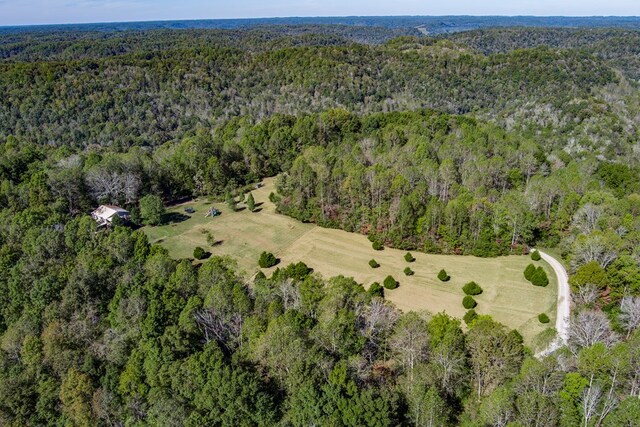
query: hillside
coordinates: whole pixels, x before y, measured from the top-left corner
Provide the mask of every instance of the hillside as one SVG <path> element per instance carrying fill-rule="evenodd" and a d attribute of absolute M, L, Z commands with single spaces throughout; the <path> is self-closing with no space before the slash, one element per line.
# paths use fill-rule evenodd
<path fill-rule="evenodd" d="M 199 129 L 210 129 L 221 121 L 238 116 L 258 120 L 278 114 L 312 113 L 338 107 L 357 113 L 433 108 L 457 114 L 470 113 L 535 135 L 546 145 L 561 147 L 578 144 L 573 150 L 603 150 L 611 146 L 612 154 L 619 153 L 625 141 L 637 131 L 638 94 L 604 60 L 576 50 L 554 50 L 544 47 L 488 55 L 478 54 L 463 46 L 430 39 L 401 38 L 379 46 L 337 43 L 333 46 L 308 46 L 281 48 L 277 44 L 296 44 L 291 38 L 275 39 L 275 47 L 254 49 L 224 47 L 235 43 L 231 37 L 220 43 L 210 43 L 211 34 L 201 33 L 190 47 L 182 47 L 190 37 L 181 34 L 173 49 L 155 49 L 149 35 L 130 53 L 104 57 L 26 62 L 0 61 L 0 90 L 5 94 L 0 102 L 0 134 L 43 145 L 62 145 L 78 147 L 113 145 L 122 149 L 132 146 L 157 146 Z M 105 52 L 127 50 L 126 44 L 138 44 L 136 35 L 118 41 L 106 40 Z M 333 43 L 324 36 L 306 36 L 311 43 Z M 160 45 L 171 42 L 174 33 L 169 32 L 157 37 Z M 58 55 L 76 57 L 73 49 L 65 48 Z M 53 41 L 52 51 L 69 42 Z"/>
<path fill-rule="evenodd" d="M 545 46 L 560 49 L 575 49 L 592 54 L 606 61 L 612 66 L 621 70 L 626 76 L 635 81 L 640 80 L 640 30 L 607 29 L 527 28 L 509 28 L 507 29 L 491 29 L 476 31 L 470 31 L 447 35 L 446 38 L 460 44 L 471 47 L 485 54 L 504 53 L 519 49 L 527 49 Z"/>

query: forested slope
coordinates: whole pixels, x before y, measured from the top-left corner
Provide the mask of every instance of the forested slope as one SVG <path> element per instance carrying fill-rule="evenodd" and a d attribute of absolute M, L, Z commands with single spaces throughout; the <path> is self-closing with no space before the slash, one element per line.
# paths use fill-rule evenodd
<path fill-rule="evenodd" d="M 620 77 L 603 61 L 584 53 L 541 48 L 484 56 L 450 43 L 408 38 L 395 40 L 382 46 L 351 45 L 273 49 L 256 52 L 201 44 L 191 48 L 143 51 L 116 56 L 81 60 L 0 63 L 0 89 L 4 95 L 0 103 L 0 135 L 9 135 L 40 144 L 86 146 L 94 144 L 121 147 L 136 145 L 159 145 L 201 127 L 208 128 L 218 120 L 241 115 L 257 120 L 277 113 L 296 114 L 338 107 L 360 113 L 430 107 L 454 113 L 476 112 L 501 123 L 544 134 L 539 139 L 563 144 L 576 140 L 577 149 L 602 149 L 612 145 L 614 153 L 627 135 L 636 131 L 635 104 L 620 102 L 616 112 L 605 99 L 608 88 L 620 82 Z M 615 97 L 631 96 L 620 89 Z"/>

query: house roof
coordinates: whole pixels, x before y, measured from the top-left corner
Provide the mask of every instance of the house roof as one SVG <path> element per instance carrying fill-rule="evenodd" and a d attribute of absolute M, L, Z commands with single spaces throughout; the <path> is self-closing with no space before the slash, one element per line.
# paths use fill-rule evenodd
<path fill-rule="evenodd" d="M 114 215 L 123 216 L 129 215 L 128 211 L 117 206 L 109 205 L 102 205 L 96 209 L 92 214 L 93 218 L 104 220 L 110 220 Z"/>

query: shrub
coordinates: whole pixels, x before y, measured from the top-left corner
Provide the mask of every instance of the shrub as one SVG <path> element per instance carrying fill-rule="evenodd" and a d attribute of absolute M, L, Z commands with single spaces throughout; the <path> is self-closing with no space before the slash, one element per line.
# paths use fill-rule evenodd
<path fill-rule="evenodd" d="M 370 285 L 370 286 L 367 292 L 370 296 L 378 296 L 383 298 L 384 296 L 384 289 L 380 284 L 379 282 L 375 282 Z"/>
<path fill-rule="evenodd" d="M 373 233 L 369 233 L 367 236 L 368 240 L 373 243 L 374 242 L 376 241 L 376 237 Z"/>
<path fill-rule="evenodd" d="M 542 313 L 538 315 L 538 319 L 540 323 L 545 324 L 549 323 L 550 321 L 550 320 L 547 314 L 543 313 Z"/>
<path fill-rule="evenodd" d="M 201 247 L 199 247 L 199 246 L 195 248 L 193 252 L 193 257 L 198 260 L 201 260 L 205 258 L 207 254 L 205 250 Z"/>
<path fill-rule="evenodd" d="M 382 243 L 378 241 L 374 241 L 372 244 L 372 248 L 375 250 L 379 251 L 384 249 L 384 247 Z"/>
<path fill-rule="evenodd" d="M 539 252 L 537 250 L 533 250 L 535 251 L 531 253 L 531 259 L 534 261 L 539 261 L 541 260 L 541 256 Z"/>
<path fill-rule="evenodd" d="M 536 267 L 532 264 L 530 264 L 525 268 L 524 273 L 524 277 L 528 280 L 530 281 L 532 277 L 535 273 L 536 271 Z"/>
<path fill-rule="evenodd" d="M 549 283 L 549 281 L 546 273 L 542 267 L 538 267 L 535 272 L 532 276 L 530 280 L 533 285 L 538 286 L 546 287 Z"/>
<path fill-rule="evenodd" d="M 399 284 L 393 277 L 389 275 L 389 276 L 386 277 L 383 282 L 384 288 L 389 289 L 395 289 L 397 288 Z"/>
<path fill-rule="evenodd" d="M 472 281 L 464 285 L 462 289 L 466 295 L 471 295 L 473 296 L 481 294 L 483 291 L 481 287 L 476 283 Z"/>
<path fill-rule="evenodd" d="M 264 251 L 260 256 L 258 263 L 261 268 L 269 268 L 276 265 L 278 262 L 277 258 L 272 254 L 272 253 Z"/>
<path fill-rule="evenodd" d="M 409 252 L 407 252 L 404 257 L 405 261 L 411 263 L 415 261 L 415 259 L 411 253 Z"/>
<path fill-rule="evenodd" d="M 464 308 L 469 310 L 475 308 L 477 305 L 477 301 L 476 303 L 475 299 L 471 296 L 468 295 L 463 298 L 463 302 L 462 303 Z"/>
<path fill-rule="evenodd" d="M 443 269 L 438 273 L 438 276 L 437 276 L 440 281 L 446 282 L 450 280 L 450 277 L 447 272 Z"/>
<path fill-rule="evenodd" d="M 404 274 L 407 276 L 411 276 L 415 274 L 413 270 L 411 268 L 407 267 L 404 270 Z"/>
<path fill-rule="evenodd" d="M 470 325 L 478 316 L 475 310 L 471 309 L 466 312 L 463 318 L 465 324 Z"/>
<path fill-rule="evenodd" d="M 371 259 L 369 262 L 369 266 L 374 269 L 380 267 L 380 265 L 375 259 Z"/>

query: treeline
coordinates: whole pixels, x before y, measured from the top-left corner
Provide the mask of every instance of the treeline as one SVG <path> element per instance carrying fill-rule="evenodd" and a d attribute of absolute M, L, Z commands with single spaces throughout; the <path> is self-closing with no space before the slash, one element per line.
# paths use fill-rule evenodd
<path fill-rule="evenodd" d="M 329 108 L 340 107 L 356 113 L 390 111 L 428 107 L 455 113 L 473 113 L 536 135 L 541 139 L 559 146 L 574 140 L 574 150 L 618 150 L 638 128 L 634 120 L 637 103 L 612 101 L 603 94 L 618 81 L 614 71 L 602 61 L 583 53 L 542 48 L 484 56 L 448 42 L 429 39 L 399 38 L 381 46 L 350 45 L 322 47 L 310 46 L 252 52 L 213 43 L 181 48 L 180 36 L 176 36 L 176 49 L 152 49 L 103 58 L 58 61 L 0 62 L 0 140 L 10 135 L 41 145 L 110 146 L 119 151 L 131 146 L 156 146 L 201 128 L 207 130 L 222 120 L 239 116 L 260 120 L 276 114 L 297 114 L 324 111 Z M 623 96 L 616 92 L 611 99 L 616 100 Z"/>
<path fill-rule="evenodd" d="M 88 31 L 26 32 L 4 33 L 0 41 L 0 60 L 25 62 L 44 61 L 63 61 L 102 58 L 127 54 L 145 52 L 200 48 L 211 46 L 241 49 L 251 51 L 265 51 L 300 46 L 346 45 L 353 42 L 367 44 L 380 44 L 399 36 L 418 34 L 416 30 L 391 29 L 380 27 L 370 27 L 339 25 L 267 25 L 249 29 L 227 30 L 178 29 L 172 30 L 166 29 L 115 31 Z"/>

